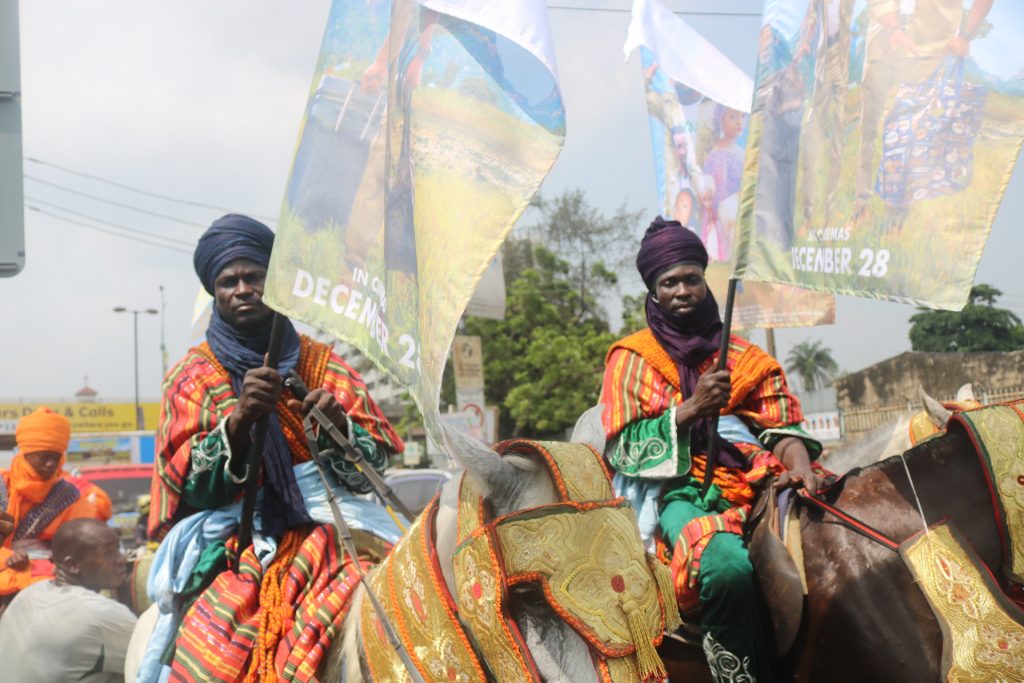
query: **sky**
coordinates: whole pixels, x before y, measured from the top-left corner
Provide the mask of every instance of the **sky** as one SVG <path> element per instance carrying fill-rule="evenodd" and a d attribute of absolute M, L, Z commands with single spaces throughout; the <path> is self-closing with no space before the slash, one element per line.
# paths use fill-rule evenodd
<path fill-rule="evenodd" d="M 103 400 L 131 400 L 134 379 L 132 315 L 113 313 L 115 307 L 159 310 L 164 286 L 164 315 L 139 315 L 139 381 L 142 399 L 156 400 L 161 377 L 161 327 L 172 364 L 191 344 L 190 321 L 198 284 L 192 268 L 190 247 L 208 224 L 227 209 L 272 218 L 278 214 L 329 6 L 329 0 L 290 2 L 263 0 L 179 0 L 173 4 L 119 0 L 22 0 L 21 5 L 21 61 L 24 144 L 26 197 L 44 212 L 26 210 L 26 267 L 17 277 L 0 280 L 4 325 L 0 340 L 0 400 L 70 397 L 87 379 Z M 622 203 L 654 217 L 657 202 L 639 54 L 626 61 L 621 51 L 630 14 L 628 0 L 548 0 L 568 123 L 565 148 L 540 192 L 549 198 L 578 187 L 596 207 L 610 214 Z M 780 357 L 806 338 L 823 341 L 844 371 L 853 371 L 908 350 L 910 305 L 839 297 L 836 326 L 776 331 Z M 1016 169 L 980 265 L 976 281 L 994 285 L 1008 294 L 1002 303 L 1024 317 L 1024 281 L 1018 276 L 1020 254 L 1024 253 L 1024 171 Z M 672 0 L 669 4 L 745 71 L 752 73 L 759 25 L 760 0 Z M 182 241 L 177 250 L 116 237 L 55 218 L 55 213 L 88 224 L 87 215 L 146 234 L 156 233 Z M 127 191 L 65 171 L 61 167 L 155 193 L 221 209 L 182 204 Z M 637 293 L 643 284 L 627 275 L 623 293 Z M 146 215 L 108 202 L 145 208 Z"/>

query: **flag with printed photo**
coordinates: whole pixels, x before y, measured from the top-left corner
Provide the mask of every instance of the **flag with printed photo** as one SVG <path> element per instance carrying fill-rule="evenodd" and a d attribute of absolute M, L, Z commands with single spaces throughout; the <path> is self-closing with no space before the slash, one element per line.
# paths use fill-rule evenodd
<path fill-rule="evenodd" d="M 286 191 L 267 281 L 266 300 L 274 309 L 348 341 L 410 391 L 439 442 L 438 405 L 442 372 L 457 323 L 483 273 L 556 159 L 563 145 L 565 121 L 544 3 L 540 0 L 495 3 L 482 0 L 333 0 L 311 88 L 301 134 Z"/>
<path fill-rule="evenodd" d="M 1002 0 L 766 0 L 740 213 L 735 274 L 744 280 L 793 284 L 825 292 L 899 301 L 934 308 L 958 310 L 966 303 L 979 261 L 1024 138 L 1024 4 Z"/>
<path fill-rule="evenodd" d="M 706 275 L 712 290 L 724 293 L 732 268 L 732 248 L 735 237 L 747 134 L 747 122 L 753 91 L 753 80 L 659 0 L 635 0 L 625 48 L 626 57 L 639 48 L 647 100 L 657 189 L 662 215 L 676 219 L 701 236 L 711 259 Z M 734 324 L 740 328 L 805 326 L 834 323 L 834 297 L 792 287 L 743 282 L 734 305 Z"/>

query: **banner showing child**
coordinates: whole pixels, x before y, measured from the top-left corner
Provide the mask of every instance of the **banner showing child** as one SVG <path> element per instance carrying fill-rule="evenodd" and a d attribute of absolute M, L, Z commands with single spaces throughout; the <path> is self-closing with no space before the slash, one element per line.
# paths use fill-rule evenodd
<path fill-rule="evenodd" d="M 822 291 L 902 301 L 936 308 L 959 309 L 964 305 L 980 256 L 1024 138 L 1024 5 L 1006 0 L 767 0 L 750 128 L 736 273 L 745 280 L 793 284 Z"/>
<path fill-rule="evenodd" d="M 657 0 L 636 0 L 626 48 L 627 56 L 638 46 L 645 83 L 657 189 L 663 215 L 672 217 L 699 235 L 708 249 L 711 262 L 705 274 L 713 291 L 725 292 L 732 269 L 732 260 L 744 166 L 748 115 L 738 107 L 750 102 L 752 81 Z M 799 289 L 743 282 L 733 310 L 737 327 L 785 327 L 834 323 L 834 298 Z M 690 67 L 697 73 L 711 73 L 731 81 L 734 92 L 716 91 L 716 96 L 730 100 L 733 107 L 716 100 L 692 85 L 671 77 L 670 72 L 685 76 Z M 680 44 L 688 46 L 681 58 L 662 46 Z"/>

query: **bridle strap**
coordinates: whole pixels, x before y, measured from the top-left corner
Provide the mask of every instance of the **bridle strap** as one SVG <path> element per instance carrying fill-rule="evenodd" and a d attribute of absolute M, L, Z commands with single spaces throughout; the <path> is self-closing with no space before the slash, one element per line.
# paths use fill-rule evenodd
<path fill-rule="evenodd" d="M 348 555 L 363 587 L 366 595 L 380 621 L 388 642 L 394 649 L 405 668 L 408 675 L 414 683 L 425 683 L 424 678 L 416 667 L 402 642 L 382 605 L 372 589 L 362 568 L 350 527 L 341 513 L 328 476 L 328 465 L 318 446 L 316 433 L 313 428 L 313 415 L 307 415 L 303 421 L 304 431 L 309 449 L 318 471 L 328 501 L 343 553 Z M 326 419 L 315 406 L 310 413 L 320 413 L 321 419 Z"/>
<path fill-rule="evenodd" d="M 859 534 L 895 552 L 899 549 L 899 544 L 884 534 L 861 521 L 816 497 L 805 489 L 801 488 L 798 493 L 804 501 L 838 518 L 842 525 Z"/>

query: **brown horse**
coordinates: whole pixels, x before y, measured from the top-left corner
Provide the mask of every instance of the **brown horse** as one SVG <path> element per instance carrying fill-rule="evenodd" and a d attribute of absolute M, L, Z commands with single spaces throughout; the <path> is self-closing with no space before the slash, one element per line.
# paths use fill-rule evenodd
<path fill-rule="evenodd" d="M 898 553 L 840 524 L 833 515 L 807 505 L 799 512 L 808 589 L 801 629 L 796 643 L 785 657 L 773 663 L 775 680 L 841 681 L 937 681 L 941 678 L 942 633 L 928 603 Z M 928 525 L 946 519 L 960 530 L 1006 591 L 1009 587 L 999 573 L 1004 559 L 986 479 L 971 440 L 962 425 L 953 420 L 947 433 L 917 446 L 906 453 L 850 473 L 822 497 L 828 503 L 900 543 L 924 529 L 907 471 L 911 476 Z M 697 650 L 669 642 L 661 651 L 673 682 L 711 680 Z"/>

